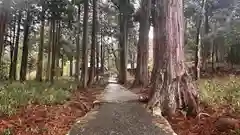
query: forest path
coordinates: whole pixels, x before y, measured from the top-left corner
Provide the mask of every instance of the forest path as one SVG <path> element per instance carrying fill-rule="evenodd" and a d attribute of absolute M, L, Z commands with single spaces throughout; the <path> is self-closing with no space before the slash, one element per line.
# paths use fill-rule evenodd
<path fill-rule="evenodd" d="M 93 110 L 84 117 L 77 120 L 77 122 L 72 128 L 68 135 L 172 135 L 176 134 L 168 127 L 164 129 L 164 121 L 159 121 L 163 124 L 159 124 L 154 123 L 153 116 L 145 110 L 141 104 L 137 102 L 138 96 L 135 94 L 129 91 L 121 85 L 114 83 L 110 83 L 105 89 L 100 100 L 104 103 L 100 105 L 99 108 Z"/>

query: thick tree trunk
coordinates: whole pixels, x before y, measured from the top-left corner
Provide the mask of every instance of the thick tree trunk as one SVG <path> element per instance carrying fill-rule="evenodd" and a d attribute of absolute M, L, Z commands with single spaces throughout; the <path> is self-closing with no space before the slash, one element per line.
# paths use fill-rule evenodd
<path fill-rule="evenodd" d="M 54 35 L 52 30 L 53 30 L 52 26 L 53 28 L 53 22 L 52 21 L 50 22 L 49 33 L 48 48 L 48 57 L 47 66 L 46 77 L 46 81 L 49 81 L 50 80 L 51 68 L 51 61 L 52 47 L 53 35 Z"/>
<path fill-rule="evenodd" d="M 20 74 L 20 81 L 22 82 L 26 80 L 27 69 L 28 57 L 28 46 L 29 36 L 29 32 L 31 21 L 31 17 L 29 9 L 27 12 L 27 16 L 24 24 L 24 37 L 23 42 L 22 57 L 21 65 Z"/>
<path fill-rule="evenodd" d="M 80 58 L 81 60 L 80 56 L 81 58 L 80 51 L 80 28 L 81 12 L 81 7 L 79 3 L 78 8 L 78 17 L 77 21 L 78 23 L 76 31 L 77 34 L 76 39 L 76 50 L 77 48 L 76 53 L 76 58 L 75 73 L 75 81 L 78 82 L 79 82 L 80 68 Z"/>
<path fill-rule="evenodd" d="M 83 88 L 87 88 L 88 74 L 88 21 L 89 15 L 88 17 L 89 7 L 89 2 L 90 1 L 86 0 L 84 2 L 84 16 L 83 37 L 82 43 L 83 47 L 82 60 L 83 64 L 82 62 L 82 75 L 81 73 L 82 86 Z"/>
<path fill-rule="evenodd" d="M 97 5 L 96 0 L 93 0 L 93 12 L 92 27 L 92 38 L 91 53 L 90 69 L 90 71 L 88 83 L 89 88 L 92 84 L 93 84 L 96 70 L 95 66 L 96 64 L 95 60 L 96 56 L 96 41 L 97 43 L 96 39 L 97 39 L 96 35 L 96 31 L 97 15 Z"/>
<path fill-rule="evenodd" d="M 140 27 L 139 32 L 140 30 L 139 37 L 138 45 L 137 62 L 137 67 L 134 84 L 132 85 L 136 86 L 140 86 L 145 87 L 148 85 L 148 65 L 149 47 L 149 35 L 148 37 L 150 26 L 150 22 L 151 6 L 151 0 L 142 0 L 141 6 L 140 21 Z"/>
<path fill-rule="evenodd" d="M 157 64 L 154 65 L 156 69 L 155 80 L 154 80 L 152 88 L 154 91 L 153 95 L 148 104 L 148 107 L 153 109 L 157 108 L 161 109 L 163 115 L 171 116 L 175 114 L 176 109 L 186 109 L 188 115 L 196 115 L 198 111 L 198 95 L 189 75 L 188 75 L 186 67 L 184 63 L 184 51 L 183 47 L 184 41 L 184 34 L 183 1 L 169 0 L 156 0 L 156 6 L 157 6 L 155 23 L 156 35 L 156 40 L 155 44 L 156 48 L 156 56 L 158 60 Z"/>
<path fill-rule="evenodd" d="M 43 63 L 43 51 L 44 39 L 44 35 L 45 19 L 45 12 L 44 5 L 42 5 L 41 20 L 40 36 L 40 43 L 38 53 L 38 61 L 37 65 L 36 80 L 38 81 L 42 81 L 42 77 Z"/>
<path fill-rule="evenodd" d="M 128 0 L 119 0 L 120 4 L 119 7 L 120 5 L 120 34 L 121 32 L 120 39 L 120 62 L 119 79 L 119 83 L 121 84 L 125 84 L 127 81 L 127 34 L 127 21 L 128 16 L 127 12 L 128 12 L 127 6 L 128 4 Z"/>

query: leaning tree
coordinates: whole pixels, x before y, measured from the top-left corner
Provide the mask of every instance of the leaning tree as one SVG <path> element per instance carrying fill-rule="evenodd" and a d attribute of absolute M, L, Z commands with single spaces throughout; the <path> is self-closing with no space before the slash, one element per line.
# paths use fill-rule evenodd
<path fill-rule="evenodd" d="M 154 60 L 154 65 L 156 70 L 153 71 L 154 78 L 152 84 L 152 92 L 148 107 L 153 109 L 160 108 L 163 115 L 171 116 L 175 113 L 177 109 L 186 109 L 187 114 L 192 115 L 196 115 L 198 111 L 198 93 L 191 80 L 191 78 L 187 72 L 187 68 L 184 62 L 184 27 L 183 4 L 183 0 L 157 0 L 155 1 L 154 20 L 154 34 L 155 42 L 154 42 L 156 58 Z"/>

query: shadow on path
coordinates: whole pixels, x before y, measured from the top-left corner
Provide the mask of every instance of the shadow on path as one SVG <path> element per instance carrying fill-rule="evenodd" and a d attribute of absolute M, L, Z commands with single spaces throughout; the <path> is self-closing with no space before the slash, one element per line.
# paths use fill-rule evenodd
<path fill-rule="evenodd" d="M 138 96 L 135 94 L 129 91 L 125 88 L 118 84 L 109 84 L 106 88 L 101 100 L 106 103 L 102 105 L 98 109 L 91 112 L 84 118 L 78 120 L 78 122 L 74 125 L 72 129 L 69 133 L 69 135 L 173 135 L 173 133 L 168 133 L 154 124 L 153 121 L 153 117 L 143 108 L 141 104 L 137 102 Z"/>

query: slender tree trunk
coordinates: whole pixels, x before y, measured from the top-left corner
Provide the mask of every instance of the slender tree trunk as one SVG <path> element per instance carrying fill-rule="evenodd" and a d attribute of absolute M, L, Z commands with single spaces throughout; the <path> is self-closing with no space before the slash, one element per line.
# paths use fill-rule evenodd
<path fill-rule="evenodd" d="M 201 58 L 200 60 L 201 55 L 200 57 L 201 49 L 200 35 L 201 23 L 202 19 L 201 17 L 203 16 L 199 15 L 198 20 L 196 24 L 198 25 L 196 25 L 197 27 L 196 37 L 195 46 L 195 68 L 194 72 L 195 80 L 201 79 L 200 78 L 200 66 L 201 60 L 200 62 Z"/>
<path fill-rule="evenodd" d="M 38 53 L 38 61 L 37 65 L 36 80 L 38 81 L 42 81 L 42 77 L 43 63 L 43 51 L 44 39 L 44 35 L 45 19 L 45 14 L 44 3 L 41 3 L 44 5 L 42 5 L 41 20 L 40 36 L 40 43 Z"/>
<path fill-rule="evenodd" d="M 11 32 L 13 32 L 11 27 L 7 28 L 9 29 L 9 34 L 8 39 L 9 37 L 10 52 L 10 64 L 9 77 L 10 81 L 11 79 L 10 78 L 12 70 L 11 67 L 13 59 L 13 55 L 14 45 L 13 39 L 14 33 Z"/>
<path fill-rule="evenodd" d="M 156 56 L 158 59 L 158 63 L 154 64 L 157 71 L 154 78 L 155 78 L 152 88 L 154 91 L 153 95 L 148 104 L 148 107 L 153 109 L 160 108 L 163 115 L 171 116 L 175 114 L 176 109 L 186 109 L 188 115 L 196 115 L 198 111 L 198 96 L 197 92 L 195 88 L 187 71 L 184 61 L 184 51 L 183 47 L 184 41 L 184 28 L 183 5 L 183 1 L 169 0 L 156 0 L 156 6 L 157 6 L 155 23 L 156 35 L 156 39 L 155 46 L 159 49 L 154 50 L 160 52 L 156 52 Z"/>
<path fill-rule="evenodd" d="M 22 13 L 20 9 L 18 12 L 18 16 L 17 27 L 16 38 L 14 50 L 13 55 L 13 59 L 11 67 L 12 69 L 12 74 L 10 79 L 16 80 L 17 76 L 16 77 L 17 73 L 16 75 L 17 63 L 18 55 L 19 45 L 20 33 L 21 23 Z"/>
<path fill-rule="evenodd" d="M 212 46 L 211 51 L 211 57 L 212 63 L 211 61 L 212 67 L 212 72 L 215 72 L 215 60 L 214 62 L 215 58 L 214 60 L 215 52 L 215 37 L 211 39 L 211 48 Z"/>
<path fill-rule="evenodd" d="M 95 64 L 96 66 L 95 58 L 96 60 L 96 44 L 97 40 L 96 42 L 97 37 L 96 32 L 97 16 L 97 5 L 96 0 L 93 0 L 93 12 L 92 27 L 92 38 L 91 53 L 90 69 L 90 71 L 88 85 L 89 87 L 93 84 L 96 71 Z"/>
<path fill-rule="evenodd" d="M 63 71 L 64 67 L 64 56 L 65 55 L 61 54 L 61 69 L 60 76 L 62 77 L 64 73 L 63 74 L 64 69 Z"/>
<path fill-rule="evenodd" d="M 89 2 L 90 1 L 86 0 L 84 2 L 84 20 L 83 24 L 84 22 L 83 31 L 83 38 L 82 43 L 83 47 L 82 62 L 83 62 L 82 65 L 82 77 L 81 75 L 82 82 L 82 86 L 83 88 L 87 88 L 88 74 L 88 19 Z"/>
<path fill-rule="evenodd" d="M 221 41 L 221 39 L 217 37 L 216 39 L 215 46 L 215 60 L 216 64 L 219 63 L 219 44 L 220 44 L 222 43 L 218 41 Z M 217 65 L 216 66 L 217 68 Z"/>
<path fill-rule="evenodd" d="M 100 63 L 100 58 L 99 58 L 100 57 L 100 45 L 98 41 L 96 41 L 96 81 L 99 81 L 99 74 L 100 72 L 99 72 L 99 63 Z M 98 29 L 99 25 L 97 25 L 97 29 Z M 98 31 L 95 32 L 98 33 Z M 97 38 L 97 39 L 99 39 Z M 97 12 L 98 13 L 98 12 Z M 97 22 L 98 22 L 98 21 Z M 97 23 L 98 24 L 98 23 Z"/>
<path fill-rule="evenodd" d="M 72 55 L 69 59 L 70 63 L 70 68 L 69 66 L 70 69 L 69 74 L 71 78 L 73 75 L 73 59 Z"/>
<path fill-rule="evenodd" d="M 200 31 L 201 30 L 202 20 L 204 16 L 202 15 L 204 15 L 204 11 L 206 8 L 206 0 L 202 0 L 202 7 L 201 5 L 202 10 L 200 16 L 199 14 L 198 20 L 196 24 L 197 24 L 196 40 L 195 60 L 195 80 L 197 80 L 200 78 L 201 60 L 201 38 L 200 40 L 201 36 Z"/>
<path fill-rule="evenodd" d="M 59 20 L 57 20 L 56 29 L 56 37 L 55 41 L 56 39 L 55 46 L 55 51 L 56 49 L 55 53 L 56 57 L 55 55 L 55 65 L 56 63 L 55 68 L 56 66 L 55 73 L 56 78 L 57 80 L 60 75 L 60 48 L 61 50 L 60 43 L 61 29 L 61 21 Z"/>
<path fill-rule="evenodd" d="M 2 5 L 2 9 L 0 9 L 0 62 L 2 61 L 2 57 L 4 50 L 4 37 L 6 30 L 8 20 L 9 12 L 11 6 L 12 0 L 3 0 Z"/>
<path fill-rule="evenodd" d="M 101 27 L 99 27 L 100 33 L 100 73 L 104 73 L 104 62 L 105 64 L 104 60 L 105 54 L 104 56 L 105 52 L 103 44 L 103 28 Z M 101 19 L 102 12 L 103 11 L 99 10 L 100 11 L 99 18 L 100 23 L 103 23 Z"/>
<path fill-rule="evenodd" d="M 57 37 L 56 30 L 56 21 L 53 17 L 52 22 L 52 49 L 51 47 L 52 52 L 51 55 L 52 53 L 51 58 L 52 58 L 51 61 L 51 70 L 50 79 L 51 83 L 54 83 L 54 79 L 56 68 L 56 35 Z"/>
<path fill-rule="evenodd" d="M 119 82 L 121 84 L 125 84 L 127 81 L 127 26 L 128 10 L 127 8 L 128 0 L 120 0 L 120 31 L 121 35 L 120 36 L 120 65 Z"/>
<path fill-rule="evenodd" d="M 20 81 L 22 82 L 26 80 L 27 71 L 28 55 L 28 50 L 29 32 L 31 21 L 31 19 L 30 10 L 27 11 L 27 16 L 25 21 L 24 24 L 24 37 L 23 42 L 22 57 L 21 65 L 20 74 Z"/>
<path fill-rule="evenodd" d="M 204 33 L 205 36 L 203 38 L 204 42 L 203 47 L 203 52 L 202 50 L 203 54 L 202 61 L 202 66 L 205 71 L 207 68 L 207 61 L 209 57 L 210 53 L 210 47 L 211 49 L 210 44 L 208 40 L 210 39 L 206 38 L 207 36 L 208 38 L 209 30 L 209 11 L 210 13 L 209 9 L 209 5 L 207 4 L 207 0 L 206 3 L 205 8 L 204 21 L 205 19 L 204 26 L 204 30 L 205 28 Z"/>
<path fill-rule="evenodd" d="M 80 68 L 80 58 L 81 60 L 80 56 L 81 58 L 80 51 L 80 28 L 81 12 L 81 7 L 79 3 L 78 8 L 78 20 L 77 18 L 78 22 L 77 20 L 78 23 L 76 31 L 77 34 L 76 39 L 76 49 L 77 47 L 76 54 L 76 59 L 75 72 L 76 76 L 75 77 L 76 82 L 79 82 Z"/>
<path fill-rule="evenodd" d="M 13 31 L 12 35 L 13 33 L 13 37 L 11 41 L 12 43 L 11 42 L 10 53 L 10 57 L 11 61 L 10 65 L 9 78 L 11 80 L 13 80 L 13 68 L 14 54 L 15 41 L 16 35 L 16 27 L 17 19 L 18 18 L 14 17 Z"/>
<path fill-rule="evenodd" d="M 100 47 L 101 51 L 100 49 L 101 54 L 100 58 L 101 56 L 101 70 L 100 68 L 102 74 L 103 72 L 104 74 L 104 62 L 105 64 L 104 60 L 105 54 L 104 56 L 105 52 L 103 42 L 103 31 L 101 28 L 101 49 Z"/>
<path fill-rule="evenodd" d="M 151 6 L 151 0 L 142 0 L 141 7 L 140 27 L 139 30 L 140 31 L 139 36 L 138 46 L 137 61 L 137 68 L 136 72 L 135 79 L 133 86 L 139 86 L 146 87 L 148 84 L 148 65 L 149 47 L 149 38 L 148 34 L 150 29 L 150 22 Z"/>
<path fill-rule="evenodd" d="M 152 0 L 152 6 L 151 13 L 152 17 L 153 29 L 153 68 L 151 73 L 150 84 L 149 86 L 151 87 L 152 84 L 156 78 L 155 79 L 156 75 L 155 75 L 157 72 L 156 65 L 158 65 L 158 58 L 156 57 L 158 54 L 159 51 L 160 53 L 159 47 L 156 47 L 157 43 L 156 45 L 157 39 L 157 35 L 158 29 L 156 27 L 156 23 L 159 23 L 156 20 L 157 16 L 156 9 L 156 0 Z M 152 96 L 154 91 L 151 90 L 150 95 L 151 96 Z"/>
<path fill-rule="evenodd" d="M 46 81 L 49 81 L 50 80 L 51 68 L 51 60 L 52 48 L 53 34 L 54 36 L 52 29 L 53 31 L 53 23 L 51 20 L 49 30 L 49 34 L 48 49 L 48 57 L 47 66 L 46 77 Z"/>

